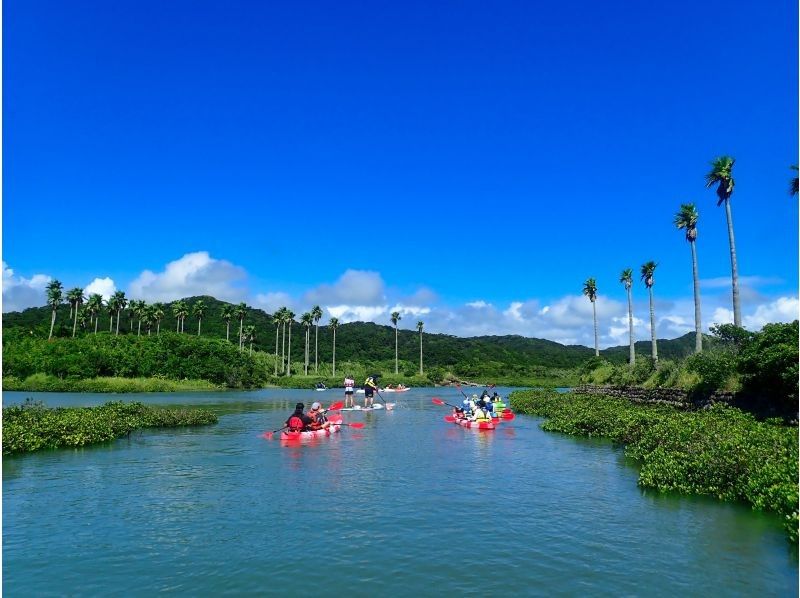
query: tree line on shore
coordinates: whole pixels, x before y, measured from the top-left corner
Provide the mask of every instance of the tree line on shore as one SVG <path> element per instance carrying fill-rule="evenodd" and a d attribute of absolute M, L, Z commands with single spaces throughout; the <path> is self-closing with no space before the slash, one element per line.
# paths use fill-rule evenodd
<path fill-rule="evenodd" d="M 735 184 L 733 173 L 735 159 L 729 156 L 720 156 L 711 162 L 711 168 L 705 176 L 706 189 L 716 186 L 717 206 L 724 206 L 726 217 L 730 252 L 733 316 L 733 325 L 742 328 L 742 322 L 739 292 L 738 269 L 731 206 L 731 199 Z M 672 222 L 677 229 L 685 231 L 685 237 L 690 247 L 692 264 L 695 330 L 695 352 L 700 353 L 703 349 L 703 342 L 700 293 L 696 244 L 699 213 L 694 203 L 682 203 Z M 653 291 L 657 262 L 650 260 L 642 264 L 639 270 L 640 277 L 648 292 L 651 339 L 651 357 L 654 364 L 658 364 L 658 348 Z M 631 366 L 635 365 L 633 314 L 632 300 L 633 270 L 628 268 L 621 272 L 619 281 L 626 290 L 628 309 L 629 337 L 630 350 L 628 362 Z M 596 278 L 590 277 L 583 283 L 583 293 L 592 304 L 593 314 L 595 356 L 600 356 L 596 307 L 598 288 Z M 789 195 L 798 196 L 798 178 L 795 174 L 790 183 Z M 791 169 L 797 172 L 797 166 L 792 164 Z"/>

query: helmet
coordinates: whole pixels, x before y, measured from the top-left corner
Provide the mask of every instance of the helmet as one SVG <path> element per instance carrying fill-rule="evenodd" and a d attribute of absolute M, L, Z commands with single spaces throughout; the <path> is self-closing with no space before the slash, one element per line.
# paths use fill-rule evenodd
<path fill-rule="evenodd" d="M 472 397 L 474 399 L 478 399 L 478 395 L 477 394 L 473 394 Z"/>
<path fill-rule="evenodd" d="M 320 402 L 316 402 L 312 403 L 311 408 L 314 410 L 318 410 L 322 407 L 321 406 Z"/>
<path fill-rule="evenodd" d="M 295 409 L 297 410 L 301 410 L 304 409 L 304 403 L 300 402 L 299 401 L 296 405 Z"/>

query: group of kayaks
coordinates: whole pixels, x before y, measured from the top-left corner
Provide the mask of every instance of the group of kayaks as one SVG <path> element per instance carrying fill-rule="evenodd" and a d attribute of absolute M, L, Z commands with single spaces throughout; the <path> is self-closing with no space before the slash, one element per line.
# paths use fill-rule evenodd
<path fill-rule="evenodd" d="M 455 424 L 468 429 L 483 430 L 495 430 L 502 422 L 513 420 L 515 416 L 511 410 L 503 402 L 495 401 L 492 406 L 491 417 L 476 419 L 465 414 L 462 408 L 445 402 L 438 398 L 433 398 L 432 403 L 439 405 L 446 405 L 453 408 L 453 413 L 444 417 L 446 422 Z M 364 423 L 344 423 L 342 415 L 332 415 L 326 419 L 330 424 L 322 429 L 295 431 L 282 429 L 280 433 L 280 439 L 287 442 L 308 440 L 327 437 L 340 432 L 342 426 L 347 426 L 357 428 L 364 428 Z M 391 410 L 395 404 L 391 403 L 381 404 L 377 403 L 368 408 L 357 406 L 343 409 L 341 401 L 330 406 L 327 411 L 352 411 Z M 264 438 L 271 438 L 276 431 L 269 433 L 264 433 Z"/>

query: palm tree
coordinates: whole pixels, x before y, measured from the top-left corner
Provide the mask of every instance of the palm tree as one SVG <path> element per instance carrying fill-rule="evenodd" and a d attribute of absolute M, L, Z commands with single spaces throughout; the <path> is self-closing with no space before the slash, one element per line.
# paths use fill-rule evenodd
<path fill-rule="evenodd" d="M 632 276 L 633 272 L 632 269 L 624 269 L 620 276 L 620 281 L 624 286 L 627 292 L 629 319 L 629 361 L 630 365 L 635 365 L 634 335 L 632 305 L 632 285 L 633 281 Z"/>
<path fill-rule="evenodd" d="M 275 367 L 274 374 L 277 378 L 278 372 L 278 351 L 279 339 L 280 327 L 282 322 L 283 316 L 283 309 L 285 308 L 281 307 L 274 312 L 273 316 L 273 320 L 276 325 L 275 352 Z"/>
<path fill-rule="evenodd" d="M 87 307 L 81 307 L 77 313 L 77 321 L 83 331 L 86 328 L 90 317 Z"/>
<path fill-rule="evenodd" d="M 790 185 L 790 192 L 789 190 L 791 196 L 798 196 L 798 189 L 799 183 L 797 174 L 798 170 L 798 165 L 793 165 L 789 167 L 795 171 L 795 176 L 791 178 Z"/>
<path fill-rule="evenodd" d="M 701 301 L 700 296 L 697 255 L 696 252 L 697 224 L 699 215 L 694 204 L 681 204 L 679 209 L 674 218 L 674 224 L 679 229 L 685 229 L 685 236 L 690 245 L 692 258 L 693 283 L 694 291 L 696 337 L 695 352 L 698 353 L 702 351 Z"/>
<path fill-rule="evenodd" d="M 336 329 L 338 328 L 339 324 L 338 318 L 334 317 L 331 317 L 328 326 L 332 330 L 333 334 L 333 350 L 332 371 L 332 375 L 335 376 L 335 360 L 336 338 Z"/>
<path fill-rule="evenodd" d="M 398 329 L 397 325 L 401 318 L 400 312 L 395 311 L 391 313 L 391 321 L 395 328 L 395 374 L 398 374 Z"/>
<path fill-rule="evenodd" d="M 420 344 L 420 376 L 424 375 L 423 374 L 423 357 L 422 338 L 424 325 L 423 321 L 417 321 L 417 327 L 420 337 L 419 336 Z"/>
<path fill-rule="evenodd" d="M 732 292 L 734 319 L 734 326 L 741 327 L 742 323 L 738 283 L 738 272 L 730 199 L 733 192 L 735 183 L 732 173 L 735 159 L 728 156 L 723 156 L 716 159 L 711 163 L 712 167 L 705 177 L 707 189 L 717 184 L 718 207 L 724 203 L 726 212 L 730 250 L 732 277 Z"/>
<path fill-rule="evenodd" d="M 120 320 L 121 312 L 127 306 L 128 302 L 125 295 L 124 291 L 116 291 L 113 296 L 115 300 L 117 307 L 116 324 L 116 328 L 115 332 L 117 336 L 119 333 L 119 324 Z"/>
<path fill-rule="evenodd" d="M 143 309 L 140 317 L 140 321 L 143 321 L 145 325 L 147 331 L 147 335 L 150 336 L 153 323 L 155 322 L 154 311 L 154 307 L 151 305 L 146 305 Z"/>
<path fill-rule="evenodd" d="M 182 307 L 182 301 L 175 301 L 172 305 L 172 310 L 173 314 L 176 319 L 176 333 L 180 333 L 180 327 Z M 131 308 L 133 311 L 133 304 L 136 302 L 132 301 L 131 304 Z"/>
<path fill-rule="evenodd" d="M 243 321 L 247 314 L 247 307 L 245 303 L 241 301 L 236 307 L 234 311 L 235 317 L 239 320 L 240 324 L 239 337 L 239 347 L 241 351 L 243 342 L 242 333 L 243 335 Z"/>
<path fill-rule="evenodd" d="M 84 301 L 83 288 L 76 287 L 67 292 L 67 300 L 69 301 L 71 314 L 74 318 L 72 335 L 73 339 L 75 337 L 78 320 L 78 311 Z"/>
<path fill-rule="evenodd" d="M 201 330 L 201 322 L 206 310 L 206 306 L 203 300 L 197 300 L 193 306 L 193 315 L 198 318 L 198 330 L 197 335 L 200 336 Z"/>
<path fill-rule="evenodd" d="M 285 313 L 285 324 L 288 325 L 288 344 L 286 356 L 286 376 L 291 376 L 291 336 L 292 326 L 294 322 L 295 315 L 292 311 L 287 309 Z"/>
<path fill-rule="evenodd" d="M 146 312 L 147 307 L 147 303 L 143 300 L 136 301 L 131 301 L 131 307 L 132 311 L 136 316 L 138 321 L 137 324 L 137 336 L 140 336 L 143 318 Z"/>
<path fill-rule="evenodd" d="M 234 310 L 233 305 L 229 304 L 225 304 L 222 308 L 221 312 L 221 316 L 223 320 L 226 324 L 226 340 L 230 341 L 229 340 L 229 334 L 230 322 L 234 315 Z"/>
<path fill-rule="evenodd" d="M 640 271 L 641 277 L 649 291 L 650 312 L 651 334 L 651 354 L 654 362 L 656 365 L 658 361 L 654 305 L 652 287 L 654 283 L 654 274 L 657 264 L 653 261 L 649 261 L 642 265 Z"/>
<path fill-rule="evenodd" d="M 315 373 L 319 372 L 318 371 L 318 340 L 319 322 L 323 315 L 323 311 L 319 305 L 316 305 L 312 308 L 311 313 L 315 327 Z"/>
<path fill-rule="evenodd" d="M 47 302 L 51 307 L 51 323 L 48 341 L 52 338 L 57 308 L 62 303 L 63 297 L 63 286 L 61 282 L 54 279 L 46 286 Z"/>
<path fill-rule="evenodd" d="M 313 324 L 314 319 L 312 314 L 309 311 L 302 314 L 300 319 L 301 323 L 305 328 L 305 342 L 304 365 L 304 375 L 308 376 L 309 356 L 310 332 L 310 328 Z"/>
<path fill-rule="evenodd" d="M 107 307 L 109 314 L 110 319 L 109 326 L 109 333 L 113 332 L 114 318 L 115 313 L 117 313 L 117 300 L 116 295 L 112 295 L 107 302 Z"/>
<path fill-rule="evenodd" d="M 164 310 L 165 306 L 161 303 L 155 303 L 152 307 L 152 316 L 157 326 L 157 335 L 160 335 L 160 321 L 164 318 L 165 312 Z"/>
<path fill-rule="evenodd" d="M 596 280 L 590 277 L 585 282 L 583 288 L 583 294 L 587 296 L 592 304 L 593 310 L 594 334 L 595 356 L 599 356 L 598 329 L 597 322 L 596 307 L 597 289 Z"/>
<path fill-rule="evenodd" d="M 252 355 L 252 350 L 253 342 L 256 337 L 256 329 L 254 325 L 249 325 L 244 328 L 244 334 L 245 338 L 249 341 L 249 354 Z"/>
<path fill-rule="evenodd" d="M 95 293 L 90 295 L 87 301 L 87 310 L 89 311 L 91 318 L 94 322 L 94 334 L 97 334 L 98 323 L 99 319 L 98 317 L 98 313 L 102 308 L 103 303 L 102 300 L 102 295 Z"/>

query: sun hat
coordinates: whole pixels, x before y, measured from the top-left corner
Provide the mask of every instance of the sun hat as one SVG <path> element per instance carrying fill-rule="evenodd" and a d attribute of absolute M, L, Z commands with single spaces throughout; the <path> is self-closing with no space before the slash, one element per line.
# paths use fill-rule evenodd
<path fill-rule="evenodd" d="M 321 408 L 321 406 L 320 402 L 314 402 L 311 406 L 311 407 L 313 410 L 317 410 Z"/>

